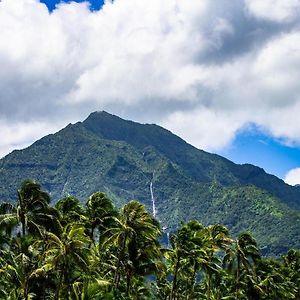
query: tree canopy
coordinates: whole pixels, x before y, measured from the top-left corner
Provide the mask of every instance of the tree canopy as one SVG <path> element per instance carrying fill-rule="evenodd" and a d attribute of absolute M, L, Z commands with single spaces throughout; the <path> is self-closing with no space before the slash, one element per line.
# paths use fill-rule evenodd
<path fill-rule="evenodd" d="M 129 202 L 118 210 L 104 193 L 96 192 L 87 199 L 84 205 L 76 198 L 68 196 L 58 201 L 53 207 L 50 203 L 50 198 L 37 182 L 26 180 L 17 192 L 18 197 L 15 205 L 4 203 L 0 203 L 0 299 L 74 299 L 78 300 L 95 299 L 159 299 L 163 300 L 222 299 L 300 299 L 300 251 L 292 249 L 281 257 L 262 257 L 256 242 L 249 232 L 243 232 L 237 237 L 231 236 L 227 228 L 222 224 L 202 225 L 199 221 L 193 220 L 181 225 L 177 231 L 169 233 L 163 231 L 158 220 L 151 215 L 142 204 L 134 200 Z"/>

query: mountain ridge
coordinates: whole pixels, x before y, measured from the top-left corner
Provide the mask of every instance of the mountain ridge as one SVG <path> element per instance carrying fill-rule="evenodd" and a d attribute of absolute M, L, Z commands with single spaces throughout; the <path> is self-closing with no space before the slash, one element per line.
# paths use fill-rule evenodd
<path fill-rule="evenodd" d="M 265 189 L 266 187 L 260 183 L 261 177 L 266 175 L 271 181 L 271 179 L 275 180 L 283 186 L 285 187 L 284 192 L 282 192 L 282 188 L 276 189 L 275 196 L 280 197 L 284 197 L 284 193 L 297 190 L 296 194 L 297 193 L 300 198 L 300 188 L 292 187 L 287 184 L 281 179 L 271 174 L 266 173 L 264 169 L 254 165 L 246 163 L 247 164 L 236 164 L 229 160 L 219 155 L 209 153 L 209 156 L 214 155 L 218 159 L 222 161 L 226 165 L 230 165 L 233 169 L 233 174 L 241 178 L 241 175 L 243 175 L 242 180 L 240 180 L 239 184 L 253 184 L 260 187 L 260 188 Z M 145 126 L 149 126 L 157 128 L 167 134 L 170 134 L 172 138 L 176 138 L 176 146 L 178 149 L 178 142 L 180 142 L 182 147 L 189 147 L 195 151 L 200 151 L 204 155 L 208 154 L 208 153 L 189 144 L 178 136 L 172 133 L 168 130 L 164 128 L 154 124 L 141 124 L 136 122 L 124 120 L 117 116 L 108 113 L 104 111 L 96 112 L 90 114 L 88 118 L 84 121 L 82 123 L 85 127 L 95 133 L 104 128 L 108 128 L 107 124 L 101 121 L 101 126 L 97 126 L 96 131 L 90 126 L 84 125 L 92 123 L 95 124 L 94 119 L 103 121 L 104 120 L 103 116 L 111 120 L 116 120 L 116 119 L 124 124 L 133 124 L 140 127 Z M 299 197 L 297 201 L 292 201 L 292 208 L 296 208 L 300 209 L 300 202 Z M 123 136 L 118 135 L 117 138 L 115 135 L 115 140 L 122 140 L 128 142 L 128 138 Z M 170 157 L 170 153 L 166 153 L 168 158 L 174 159 L 174 156 Z M 198 178 L 194 171 L 191 175 L 195 175 L 197 180 L 202 178 Z M 105 138 L 112 138 L 111 134 L 108 136 L 102 136 Z M 169 138 L 168 145 L 172 145 L 172 141 Z M 244 173 L 238 172 L 242 167 Z M 158 150 L 161 151 L 160 145 L 158 142 Z M 153 140 L 146 142 L 153 144 Z M 175 162 L 178 163 L 177 157 L 175 157 Z M 227 184 L 222 179 L 220 179 L 221 182 Z M 139 133 L 134 133 L 137 135 Z M 98 116 L 101 115 L 101 118 Z M 274 186 L 271 188 L 274 189 Z M 115 127 L 114 130 L 115 133 Z"/>
<path fill-rule="evenodd" d="M 297 235 L 300 229 L 299 195 L 300 189 L 288 186 L 283 181 L 259 168 L 249 164 L 237 165 L 223 157 L 197 149 L 169 131 L 157 125 L 151 124 L 141 124 L 131 121 L 127 121 L 106 112 L 95 112 L 82 122 L 70 124 L 58 132 L 44 137 L 25 149 L 12 152 L 0 161 L 0 200 L 14 201 L 16 197 L 16 190 L 23 179 L 32 178 L 40 182 L 55 201 L 68 194 L 74 195 L 84 201 L 92 193 L 101 190 L 114 200 L 115 205 L 120 206 L 132 199 L 140 200 L 151 212 L 153 208 L 153 198 L 156 202 L 157 216 L 169 230 L 173 230 L 182 222 L 194 218 L 198 219 L 204 223 L 224 223 L 236 234 L 241 230 L 254 230 L 254 236 L 267 247 L 267 253 L 279 253 L 292 246 L 300 249 L 300 239 Z M 282 233 L 278 235 L 275 230 L 276 226 L 282 228 Z M 270 223 L 271 227 L 267 230 Z"/>

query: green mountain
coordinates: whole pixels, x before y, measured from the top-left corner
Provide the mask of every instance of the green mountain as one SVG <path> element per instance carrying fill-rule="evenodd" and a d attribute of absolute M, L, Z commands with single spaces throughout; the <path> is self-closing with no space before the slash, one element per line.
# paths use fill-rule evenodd
<path fill-rule="evenodd" d="M 169 131 L 156 125 L 134 123 L 104 112 L 94 112 L 85 121 L 70 125 L 55 134 L 46 136 L 24 150 L 15 151 L 0 160 L 0 201 L 15 201 L 17 188 L 24 179 L 29 178 L 37 180 L 51 195 L 55 201 L 67 194 L 73 195 L 84 201 L 94 191 L 104 191 L 118 207 L 132 199 L 137 199 L 156 215 L 167 231 L 172 231 L 182 222 L 192 219 L 198 219 L 204 224 L 222 223 L 228 226 L 234 234 L 248 230 L 252 232 L 266 254 L 279 254 L 291 247 L 300 248 L 300 188 L 289 186 L 275 176 L 265 173 L 263 169 L 248 164 L 238 165 L 220 156 L 202 151 L 190 145 Z"/>

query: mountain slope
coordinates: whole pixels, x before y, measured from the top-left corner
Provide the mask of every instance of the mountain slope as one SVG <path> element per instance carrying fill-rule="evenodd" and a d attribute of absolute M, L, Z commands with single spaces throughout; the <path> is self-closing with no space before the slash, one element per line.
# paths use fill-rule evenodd
<path fill-rule="evenodd" d="M 156 150 L 174 163 L 178 165 L 197 181 L 205 182 L 209 182 L 214 179 L 225 185 L 231 186 L 235 184 L 239 185 L 252 184 L 268 191 L 285 202 L 293 208 L 300 209 L 300 187 L 293 187 L 288 185 L 282 180 L 272 175 L 268 174 L 261 168 L 248 164 L 238 165 L 218 155 L 211 154 L 193 147 L 180 138 L 163 128 L 156 125 L 144 125 L 122 119 L 105 112 L 94 112 L 83 123 L 84 127 L 101 138 L 120 141 L 124 141 L 141 150 L 151 144 Z"/>
<path fill-rule="evenodd" d="M 16 197 L 16 189 L 25 178 L 35 178 L 49 192 L 55 201 L 67 194 L 75 195 L 83 201 L 92 193 L 99 190 L 107 193 L 119 207 L 130 199 L 138 199 L 151 210 L 153 206 L 152 192 L 154 199 L 158 217 L 167 230 L 174 230 L 180 222 L 196 218 L 205 224 L 216 223 L 223 223 L 232 229 L 235 234 L 242 230 L 251 230 L 266 253 L 278 254 L 293 246 L 300 249 L 300 216 L 299 209 L 300 189 L 286 185 L 282 180 L 267 174 L 260 168 L 250 165 L 237 165 L 222 157 L 199 150 L 190 145 L 167 130 L 155 125 L 144 125 L 124 120 L 104 112 L 97 112 L 90 115 L 85 121 L 70 125 L 53 135 L 46 136 L 26 149 L 13 152 L 0 160 L 0 200 L 14 201 Z"/>

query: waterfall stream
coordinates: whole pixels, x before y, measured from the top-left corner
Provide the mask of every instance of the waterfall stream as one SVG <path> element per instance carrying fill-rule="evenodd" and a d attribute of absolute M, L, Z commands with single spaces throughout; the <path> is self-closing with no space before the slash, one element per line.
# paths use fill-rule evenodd
<path fill-rule="evenodd" d="M 151 198 L 152 206 L 152 214 L 154 218 L 157 216 L 157 212 L 155 200 L 153 189 L 153 180 L 154 174 L 153 172 L 153 176 L 149 186 Z M 169 249 L 170 245 L 170 234 L 167 230 L 168 228 L 167 226 L 163 226 L 163 232 L 165 232 L 167 236 L 167 246 Z"/>
<path fill-rule="evenodd" d="M 153 217 L 156 217 L 156 212 L 155 199 L 153 191 L 153 183 L 151 180 L 150 185 L 150 190 L 152 205 L 152 211 Z"/>

